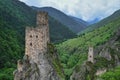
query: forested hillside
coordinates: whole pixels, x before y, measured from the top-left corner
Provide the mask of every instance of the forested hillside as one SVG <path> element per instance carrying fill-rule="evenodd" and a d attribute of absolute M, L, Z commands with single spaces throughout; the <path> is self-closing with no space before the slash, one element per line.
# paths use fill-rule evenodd
<path fill-rule="evenodd" d="M 17 60 L 21 58 L 24 54 L 24 48 L 25 40 L 24 42 L 25 28 L 27 26 L 35 26 L 36 16 L 36 11 L 33 10 L 28 6 L 24 3 L 17 0 L 0 0 L 0 80 L 13 80 L 13 75 L 12 73 L 15 68 L 16 68 L 16 64 Z M 59 42 L 67 39 L 72 38 L 76 35 L 65 26 L 58 21 L 53 18 L 49 16 L 50 32 L 51 41 L 54 42 Z"/>
<path fill-rule="evenodd" d="M 98 46 L 103 45 L 112 37 L 115 36 L 115 32 L 119 29 L 117 28 L 120 28 L 120 17 L 118 16 L 117 18 L 106 24 L 98 28 L 95 28 L 93 31 L 89 32 L 79 35 L 79 37 L 77 38 L 71 39 L 57 45 L 58 52 L 60 53 L 60 59 L 64 68 L 65 73 L 67 78 L 67 80 L 69 80 L 69 78 L 73 71 L 76 65 L 80 65 L 86 60 L 87 60 L 88 47 L 91 45 L 95 47 L 95 50 Z"/>

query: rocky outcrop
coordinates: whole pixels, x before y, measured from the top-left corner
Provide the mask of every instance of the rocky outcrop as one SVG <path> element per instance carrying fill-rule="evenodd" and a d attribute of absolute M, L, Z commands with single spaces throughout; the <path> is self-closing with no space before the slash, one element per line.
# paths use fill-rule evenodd
<path fill-rule="evenodd" d="M 39 60 L 37 63 L 33 61 L 33 60 L 28 57 L 30 56 L 25 55 L 23 59 L 22 60 L 18 60 L 18 66 L 17 64 L 18 69 L 14 71 L 14 80 L 63 80 L 63 79 L 58 73 L 55 67 L 56 64 L 55 63 L 53 64 L 54 61 L 51 61 L 57 59 L 57 55 L 56 57 L 55 54 L 53 55 L 54 57 L 54 59 L 52 59 L 53 57 L 50 56 L 51 53 L 48 51 L 48 53 L 40 53 L 37 57 Z M 61 74 L 63 74 L 62 71 L 61 69 Z"/>
<path fill-rule="evenodd" d="M 95 75 L 97 75 L 97 76 L 102 74 L 106 72 L 108 70 L 104 68 L 103 69 L 99 69 L 97 70 Z"/>
<path fill-rule="evenodd" d="M 111 60 L 112 59 L 110 53 L 110 52 L 108 48 L 104 49 L 106 48 L 102 49 L 100 53 L 99 52 L 99 56 L 106 58 L 107 60 Z"/>
<path fill-rule="evenodd" d="M 90 79 L 94 80 L 95 75 L 94 77 L 96 71 L 95 70 L 93 66 L 93 63 L 89 61 L 85 61 L 87 62 L 84 62 L 84 64 L 80 66 L 79 65 L 75 67 L 75 69 L 73 73 L 70 78 L 70 80 L 87 80 L 88 75 Z"/>
<path fill-rule="evenodd" d="M 75 71 L 74 71 L 70 78 L 70 80 L 86 80 L 86 74 L 87 70 L 85 65 L 82 65 L 81 70 L 80 68 L 80 72 L 78 71 L 79 72 Z"/>

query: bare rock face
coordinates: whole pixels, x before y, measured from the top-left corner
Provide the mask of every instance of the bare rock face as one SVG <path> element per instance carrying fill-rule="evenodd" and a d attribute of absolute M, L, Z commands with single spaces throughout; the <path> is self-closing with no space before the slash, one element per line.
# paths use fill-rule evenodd
<path fill-rule="evenodd" d="M 15 75 L 14 80 L 60 80 L 60 77 L 59 79 L 58 75 L 52 65 L 52 64 L 47 57 L 47 55 L 45 55 L 42 53 L 38 56 L 39 58 L 39 59 L 38 63 L 36 63 L 30 60 L 28 56 L 26 54 L 23 59 L 24 60 L 19 60 L 18 63 L 18 68 L 14 73 L 14 77 Z"/>
<path fill-rule="evenodd" d="M 86 80 L 86 74 L 87 70 L 85 65 L 82 65 L 82 67 L 79 72 L 75 71 L 73 73 L 70 78 L 70 80 Z"/>
<path fill-rule="evenodd" d="M 96 71 L 93 66 L 93 63 L 89 61 L 85 61 L 87 62 L 83 62 L 85 63 L 80 66 L 79 65 L 77 66 L 76 67 L 73 73 L 70 78 L 70 80 L 87 80 L 88 73 L 91 80 L 94 80 L 94 75 Z"/>
<path fill-rule="evenodd" d="M 110 53 L 109 49 L 107 47 L 105 50 L 105 48 L 100 52 L 99 56 L 103 57 L 110 61 L 112 59 Z"/>

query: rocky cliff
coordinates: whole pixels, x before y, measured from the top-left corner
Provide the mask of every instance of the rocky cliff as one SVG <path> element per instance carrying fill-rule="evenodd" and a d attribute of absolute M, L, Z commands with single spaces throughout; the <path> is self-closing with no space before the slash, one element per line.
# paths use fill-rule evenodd
<path fill-rule="evenodd" d="M 33 61 L 33 60 L 28 57 L 30 56 L 25 55 L 22 60 L 18 60 L 17 68 L 18 66 L 17 70 L 15 70 L 13 74 L 14 74 L 14 80 L 64 80 L 64 77 L 62 69 L 61 69 L 57 54 L 56 49 L 54 49 L 54 47 L 49 44 L 49 46 L 48 44 L 49 48 L 47 52 L 48 53 L 40 53 L 37 58 L 40 60 L 37 62 L 37 63 Z"/>

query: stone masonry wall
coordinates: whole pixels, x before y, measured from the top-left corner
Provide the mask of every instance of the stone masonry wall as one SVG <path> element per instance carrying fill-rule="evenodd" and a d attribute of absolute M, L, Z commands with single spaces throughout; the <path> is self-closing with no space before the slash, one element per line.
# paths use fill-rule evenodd
<path fill-rule="evenodd" d="M 32 28 L 34 27 L 27 27 L 26 30 L 26 35 L 25 39 L 26 43 L 25 46 L 26 44 L 25 51 L 26 56 L 27 55 L 34 60 L 38 59 L 36 58 L 38 55 L 39 54 L 47 51 L 47 42 L 48 44 L 50 40 L 49 39 L 49 31 L 48 22 L 47 13 L 43 12 L 39 13 L 38 12 L 37 19 L 37 24 L 36 22 L 37 26 L 38 27 Z"/>

